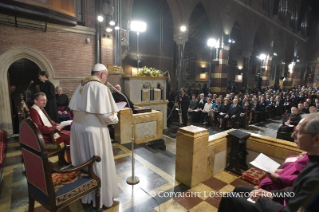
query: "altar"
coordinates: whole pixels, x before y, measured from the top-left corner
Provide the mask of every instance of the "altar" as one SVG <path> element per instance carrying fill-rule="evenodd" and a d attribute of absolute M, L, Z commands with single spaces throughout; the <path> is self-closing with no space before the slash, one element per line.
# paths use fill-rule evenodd
<path fill-rule="evenodd" d="M 163 123 L 162 129 L 167 129 L 167 106 L 168 102 L 166 99 L 166 77 L 155 77 L 133 76 L 124 76 L 124 92 L 129 98 L 136 106 L 151 108 L 152 110 L 156 110 L 162 112 L 162 120 L 163 118 L 162 125 Z"/>

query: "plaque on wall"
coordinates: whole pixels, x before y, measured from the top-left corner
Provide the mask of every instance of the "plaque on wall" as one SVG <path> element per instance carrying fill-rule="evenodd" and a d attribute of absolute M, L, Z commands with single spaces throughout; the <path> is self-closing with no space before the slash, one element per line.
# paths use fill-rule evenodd
<path fill-rule="evenodd" d="M 161 89 L 156 89 L 155 87 L 154 92 L 154 101 L 160 101 L 161 99 Z"/>
<path fill-rule="evenodd" d="M 150 89 L 142 89 L 141 92 L 141 101 L 144 102 L 149 102 L 150 100 Z"/>

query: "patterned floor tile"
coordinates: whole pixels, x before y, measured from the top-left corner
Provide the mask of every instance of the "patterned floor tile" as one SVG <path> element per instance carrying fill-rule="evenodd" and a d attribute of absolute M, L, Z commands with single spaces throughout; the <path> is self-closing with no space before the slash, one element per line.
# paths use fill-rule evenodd
<path fill-rule="evenodd" d="M 218 210 L 217 208 L 210 204 L 205 201 L 204 201 L 200 203 L 193 208 L 188 211 L 192 212 L 217 212 Z"/>
<path fill-rule="evenodd" d="M 208 198 L 211 193 L 215 192 L 215 190 L 213 190 L 213 189 L 209 187 L 204 184 L 201 183 L 196 186 L 190 189 L 189 190 L 189 191 L 194 192 L 196 192 L 197 196 L 202 199 L 204 200 Z"/>
<path fill-rule="evenodd" d="M 23 163 L 23 159 L 22 155 L 16 155 L 18 156 L 6 157 L 5 160 L 5 166 L 10 166 L 18 164 Z"/>
<path fill-rule="evenodd" d="M 242 179 L 238 178 L 237 179 L 230 183 L 230 185 L 234 186 L 235 187 L 240 186 L 238 185 L 243 185 L 251 187 L 254 187 L 255 185 L 248 182 Z"/>
<path fill-rule="evenodd" d="M 214 177 L 226 183 L 230 183 L 234 181 L 234 180 L 238 178 L 237 176 L 231 175 L 229 173 L 225 171 L 222 171 L 218 173 L 219 174 L 214 175 Z"/>
<path fill-rule="evenodd" d="M 113 155 L 116 156 L 121 155 L 126 153 L 118 147 L 113 145 Z"/>
<path fill-rule="evenodd" d="M 121 158 L 115 159 L 115 163 L 116 169 L 117 174 L 131 170 L 132 164 L 132 157 L 130 156 L 125 156 L 127 157 L 123 157 Z M 134 161 L 135 165 L 135 169 L 136 168 L 143 166 L 143 164 L 136 160 Z"/>
<path fill-rule="evenodd" d="M 216 191 L 220 190 L 222 188 L 228 184 L 216 178 L 213 177 L 203 182 L 203 184 L 204 184 L 209 187 Z"/>
<path fill-rule="evenodd" d="M 24 166 L 21 166 L 13 169 L 13 174 L 12 183 L 18 182 L 19 181 L 24 180 L 26 181 L 25 171 Z"/>
<path fill-rule="evenodd" d="M 25 184 L 19 185 L 21 186 L 12 187 L 11 202 L 11 209 L 15 209 L 25 205 L 28 204 L 29 200 L 28 195 L 28 190 L 26 182 Z"/>
<path fill-rule="evenodd" d="M 216 208 L 218 208 L 221 200 L 222 198 L 222 197 L 215 195 L 217 196 L 213 196 L 206 199 L 205 201 L 210 204 Z"/>
<path fill-rule="evenodd" d="M 170 199 L 170 200 L 162 204 L 158 207 L 154 208 L 157 212 L 185 212 L 189 211 L 177 202 L 172 199 Z"/>
<path fill-rule="evenodd" d="M 227 185 L 225 186 L 221 189 L 217 192 L 229 192 L 233 191 L 235 187 L 231 185 Z"/>
<path fill-rule="evenodd" d="M 180 197 L 176 197 L 173 199 L 181 205 L 188 210 L 189 210 L 197 205 L 201 202 L 203 201 L 203 200 L 195 195 L 193 197 L 193 193 L 189 191 L 186 192 L 184 192 Z"/>

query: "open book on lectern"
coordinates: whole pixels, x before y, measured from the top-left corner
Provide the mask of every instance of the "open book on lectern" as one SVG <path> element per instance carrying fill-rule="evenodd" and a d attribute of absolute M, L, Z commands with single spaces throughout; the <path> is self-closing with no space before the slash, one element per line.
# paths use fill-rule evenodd
<path fill-rule="evenodd" d="M 265 155 L 261 153 L 260 153 L 254 161 L 250 162 L 250 164 L 264 171 L 270 173 L 274 173 L 279 167 L 281 165 L 270 158 Z"/>

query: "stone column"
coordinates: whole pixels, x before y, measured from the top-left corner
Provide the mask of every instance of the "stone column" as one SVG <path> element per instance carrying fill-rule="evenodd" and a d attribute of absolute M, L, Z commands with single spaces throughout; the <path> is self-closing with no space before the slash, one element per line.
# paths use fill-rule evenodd
<path fill-rule="evenodd" d="M 176 42 L 177 46 L 177 74 L 176 78 L 177 80 L 177 84 L 176 91 L 179 91 L 184 85 L 184 78 L 182 72 L 183 74 L 184 66 L 183 62 L 184 56 L 185 44 L 188 40 L 188 34 L 181 32 L 174 34 L 174 41 Z"/>
<path fill-rule="evenodd" d="M 208 140 L 209 134 L 207 129 L 202 128 L 194 126 L 189 126 L 178 129 L 180 130 L 177 132 L 176 145 L 176 170 L 175 175 L 175 179 L 190 187 L 193 187 L 198 184 L 206 180 L 206 172 L 208 152 Z"/>
<path fill-rule="evenodd" d="M 251 53 L 251 51 L 247 51 L 242 53 L 242 57 L 244 58 L 243 63 L 243 77 L 242 86 L 246 88 L 244 89 L 247 89 L 248 81 L 249 65 Z"/>
<path fill-rule="evenodd" d="M 121 0 L 117 1 L 114 1 L 114 16 L 115 22 L 120 28 L 119 30 L 115 30 L 114 32 L 113 47 L 113 62 L 114 66 L 122 66 L 122 62 L 121 57 L 122 53 L 121 48 L 121 30 L 122 26 L 121 15 Z"/>
<path fill-rule="evenodd" d="M 272 57 L 267 57 L 263 62 L 262 60 L 261 72 L 261 76 L 263 81 L 262 82 L 262 89 L 266 87 L 266 86 L 270 86 L 269 84 L 271 75 L 271 71 L 270 69 L 271 65 Z"/>
<path fill-rule="evenodd" d="M 213 73 L 211 77 L 212 77 L 210 88 L 211 92 L 220 94 L 221 93 L 226 93 L 227 91 L 228 77 L 228 73 L 229 67 L 228 69 L 229 50 L 230 46 L 226 45 L 224 48 L 220 48 L 216 49 L 215 59 L 213 60 L 214 66 L 214 68 L 212 72 Z"/>

